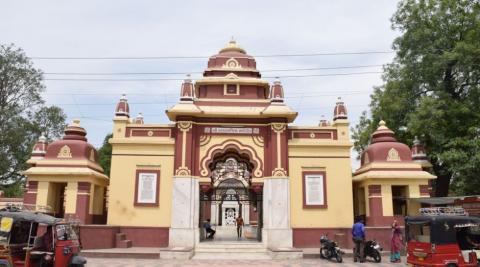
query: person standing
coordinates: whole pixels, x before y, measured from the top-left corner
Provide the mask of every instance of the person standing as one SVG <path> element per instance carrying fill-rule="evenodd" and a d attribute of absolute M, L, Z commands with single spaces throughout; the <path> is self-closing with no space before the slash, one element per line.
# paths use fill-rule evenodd
<path fill-rule="evenodd" d="M 359 262 L 363 262 L 365 261 L 364 252 L 365 232 L 365 227 L 363 223 L 362 219 L 357 219 L 356 223 L 353 225 L 352 230 L 352 235 L 353 241 L 355 245 L 354 252 L 354 262 L 361 261 Z"/>
<path fill-rule="evenodd" d="M 237 237 L 240 239 L 242 235 L 242 228 L 244 224 L 243 218 L 240 215 L 236 218 L 235 223 L 237 227 Z"/>
<path fill-rule="evenodd" d="M 400 263 L 401 261 L 400 252 L 403 246 L 403 239 L 402 235 L 401 230 L 396 220 L 393 221 L 392 227 L 391 248 L 391 252 L 390 261 L 393 263 Z"/>

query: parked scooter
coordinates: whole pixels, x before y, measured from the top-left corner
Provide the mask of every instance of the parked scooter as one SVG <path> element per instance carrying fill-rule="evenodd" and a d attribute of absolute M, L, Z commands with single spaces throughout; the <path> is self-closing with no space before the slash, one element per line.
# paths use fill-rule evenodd
<path fill-rule="evenodd" d="M 328 239 L 326 235 L 322 235 L 320 239 L 320 258 L 326 259 L 330 259 L 335 258 L 338 263 L 342 263 L 343 259 L 342 255 L 345 254 L 338 246 L 338 244 L 334 241 Z"/>
<path fill-rule="evenodd" d="M 370 240 L 365 242 L 364 252 L 364 256 L 373 258 L 376 263 L 377 263 L 381 262 L 381 253 L 380 253 L 382 250 L 381 246 L 374 240 Z"/>

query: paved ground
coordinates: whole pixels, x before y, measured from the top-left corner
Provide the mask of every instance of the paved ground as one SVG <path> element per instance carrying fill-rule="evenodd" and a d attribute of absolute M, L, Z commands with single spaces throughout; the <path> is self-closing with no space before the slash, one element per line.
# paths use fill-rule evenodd
<path fill-rule="evenodd" d="M 131 267 L 135 266 L 150 267 L 156 266 L 169 267 L 192 266 L 190 267 L 205 266 L 221 266 L 236 267 L 245 266 L 254 267 L 267 266 L 290 267 L 295 267 L 332 266 L 374 266 L 378 267 L 391 266 L 404 266 L 405 263 L 394 264 L 386 262 L 384 263 L 353 263 L 352 258 L 346 258 L 342 264 L 325 260 L 315 259 L 293 260 L 289 261 L 285 260 L 284 261 L 270 260 L 192 260 L 188 261 L 178 260 L 149 260 L 127 259 L 113 259 L 89 258 L 87 266 L 90 267 L 102 266 L 117 267 Z M 383 259 L 388 261 L 388 257 Z"/>

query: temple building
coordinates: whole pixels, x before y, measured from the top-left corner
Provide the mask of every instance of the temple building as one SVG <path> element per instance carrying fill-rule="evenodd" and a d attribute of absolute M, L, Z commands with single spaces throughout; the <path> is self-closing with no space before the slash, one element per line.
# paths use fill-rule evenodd
<path fill-rule="evenodd" d="M 421 168 L 427 165 L 423 147 L 417 146 L 414 159 L 408 146 L 397 142 L 392 131 L 382 122 L 372 137 L 371 144 L 362 155 L 361 166 L 352 176 L 351 161 L 351 147 L 347 107 L 341 99 L 332 104 L 332 121 L 319 117 L 319 122 L 309 126 L 292 125 L 298 114 L 285 101 L 284 89 L 280 80 L 270 83 L 262 78 L 254 58 L 232 40 L 228 45 L 209 58 L 203 77 L 193 82 L 188 76 L 179 87 L 179 102 L 165 111 L 171 124 L 146 124 L 142 113 L 132 119 L 127 96 L 122 96 L 117 104 L 113 120 L 111 172 L 109 180 L 98 165 L 96 151 L 86 142 L 85 131 L 76 121 L 66 129 L 64 139 L 48 145 L 42 140 L 35 146 L 30 168 L 26 173 L 29 182 L 25 202 L 52 205 L 58 213 L 75 214 L 86 224 L 94 223 L 105 208 L 107 220 L 105 225 L 82 227 L 83 246 L 91 248 L 126 247 L 133 246 L 181 248 L 194 250 L 206 241 L 202 225 L 208 218 L 218 229 L 232 227 L 236 218 L 242 216 L 245 222 L 245 237 L 268 249 L 318 247 L 320 235 L 327 233 L 344 247 L 352 247 L 350 230 L 356 216 L 364 216 L 373 234 L 389 236 L 390 229 L 388 225 L 395 216 L 419 208 L 404 203 L 406 198 L 428 196 L 428 180 L 436 178 Z"/>
<path fill-rule="evenodd" d="M 24 200 L 25 206 L 42 206 L 46 212 L 58 217 L 72 218 L 86 224 L 97 223 L 105 223 L 106 217 L 105 195 L 109 180 L 98 163 L 98 155 L 96 150 L 91 144 L 87 143 L 86 130 L 80 126 L 79 120 L 75 120 L 65 130 L 63 139 L 47 144 L 46 138 L 42 136 L 33 148 L 31 159 L 27 163 L 32 166 L 24 172 L 28 179 Z"/>

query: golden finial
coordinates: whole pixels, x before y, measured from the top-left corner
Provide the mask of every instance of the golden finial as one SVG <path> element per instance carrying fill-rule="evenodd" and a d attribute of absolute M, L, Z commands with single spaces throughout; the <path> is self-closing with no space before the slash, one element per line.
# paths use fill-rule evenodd
<path fill-rule="evenodd" d="M 235 40 L 232 35 L 231 39 L 227 45 L 227 46 L 222 49 L 221 49 L 219 53 L 228 52 L 239 52 L 245 54 L 246 54 L 246 51 L 242 48 L 238 46 Z"/>

